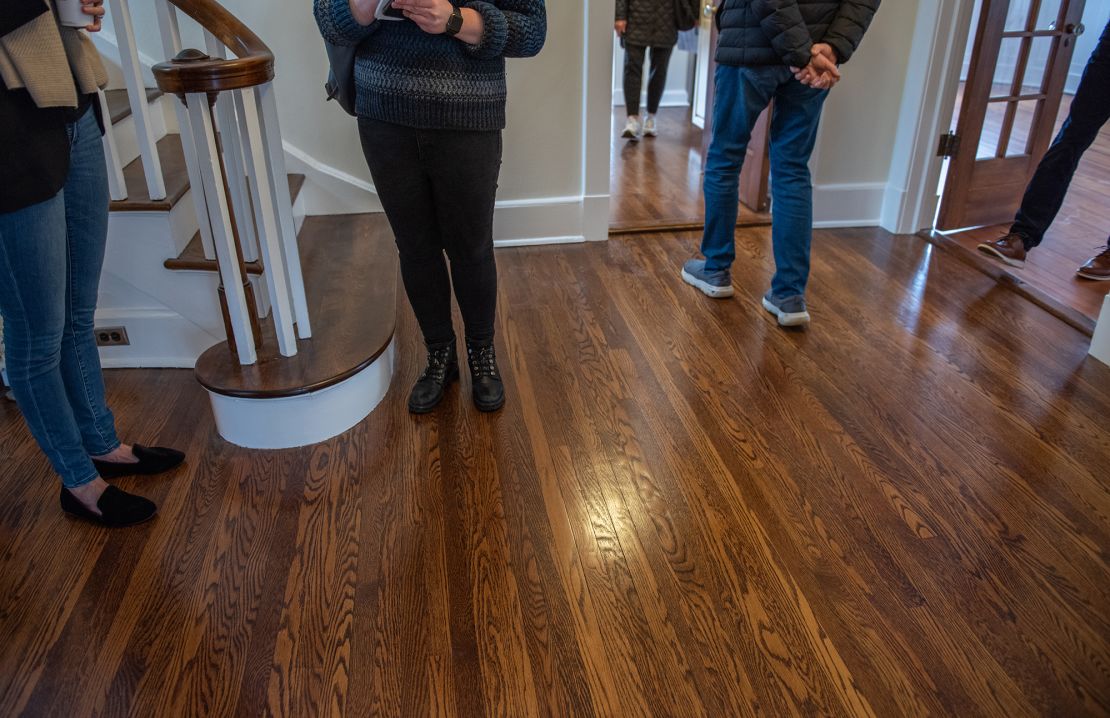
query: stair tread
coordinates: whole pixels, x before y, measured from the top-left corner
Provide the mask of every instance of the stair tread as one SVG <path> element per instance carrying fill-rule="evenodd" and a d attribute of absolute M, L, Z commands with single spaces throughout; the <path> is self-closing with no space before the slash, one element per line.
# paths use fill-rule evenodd
<path fill-rule="evenodd" d="M 126 89 L 115 89 L 105 91 L 111 125 L 115 125 L 121 122 L 132 114 L 128 93 Z M 157 88 L 146 88 L 146 99 L 149 104 L 164 94 Z"/>
<path fill-rule="evenodd" d="M 383 354 L 393 339 L 396 320 L 398 264 L 391 232 L 383 214 L 309 217 L 301 233 L 300 250 L 314 337 L 297 343 L 299 352 L 295 357 L 282 357 L 278 350 L 272 318 L 262 321 L 263 340 L 256 365 L 241 366 L 225 341 L 206 351 L 197 361 L 196 377 L 205 388 L 222 395 L 258 399 L 298 396 L 336 385 L 361 371 Z"/>
<path fill-rule="evenodd" d="M 148 192 L 142 158 L 137 158 L 126 166 L 123 171 L 128 197 L 124 200 L 111 202 L 111 211 L 170 211 L 184 196 L 189 188 L 189 180 L 180 135 L 176 134 L 168 134 L 157 142 L 157 150 L 161 160 L 167 195 L 164 200 L 151 200 Z"/>
<path fill-rule="evenodd" d="M 219 271 L 216 262 L 205 257 L 201 240 L 200 232 L 198 231 L 194 235 L 187 246 L 177 257 L 166 260 L 164 265 L 167 269 L 193 271 Z M 305 181 L 305 175 L 291 174 L 288 178 L 291 202 L 295 204 Z M 263 274 L 263 265 L 259 262 L 248 262 L 246 264 L 247 274 Z"/>

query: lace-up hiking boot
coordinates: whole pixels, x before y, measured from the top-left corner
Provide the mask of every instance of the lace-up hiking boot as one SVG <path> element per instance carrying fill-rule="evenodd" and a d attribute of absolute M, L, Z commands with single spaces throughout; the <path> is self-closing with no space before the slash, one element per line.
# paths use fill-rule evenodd
<path fill-rule="evenodd" d="M 467 342 L 468 361 L 472 379 L 472 388 L 473 400 L 478 409 L 483 412 L 492 412 L 500 410 L 505 402 L 504 386 L 497 365 L 493 343 L 479 344 Z"/>
<path fill-rule="evenodd" d="M 459 371 L 457 353 L 455 343 L 446 344 L 428 347 L 427 366 L 411 391 L 408 406 L 410 412 L 414 414 L 425 414 L 431 412 L 442 400 L 448 385 L 459 378 Z"/>

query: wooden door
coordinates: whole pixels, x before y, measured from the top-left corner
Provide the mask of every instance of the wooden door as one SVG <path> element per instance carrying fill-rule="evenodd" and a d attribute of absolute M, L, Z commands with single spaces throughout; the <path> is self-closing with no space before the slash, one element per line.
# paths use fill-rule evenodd
<path fill-rule="evenodd" d="M 752 210 L 758 212 L 766 212 L 770 206 L 769 180 L 770 118 L 773 107 L 768 107 L 758 118 L 750 139 L 740 179 L 740 202 Z M 703 132 L 703 157 L 707 157 L 713 130 L 713 108 L 715 89 L 716 52 L 718 39 L 718 32 L 714 16 L 719 6 L 719 0 L 707 0 L 707 12 L 708 22 L 703 22 L 702 31 L 709 33 L 708 50 L 698 68 L 698 72 L 704 76 L 705 102 Z"/>
<path fill-rule="evenodd" d="M 1030 178 L 1051 141 L 1083 11 L 1084 0 L 981 0 L 968 76 L 962 90 L 955 140 L 948 142 L 952 158 L 943 193 L 937 229 L 946 230 L 1011 222 Z"/>

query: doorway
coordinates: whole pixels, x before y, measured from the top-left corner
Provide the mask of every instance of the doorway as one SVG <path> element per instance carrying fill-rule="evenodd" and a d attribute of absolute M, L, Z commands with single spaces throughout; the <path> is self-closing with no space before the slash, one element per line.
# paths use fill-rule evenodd
<path fill-rule="evenodd" d="M 1110 227 L 1110 208 L 1104 198 L 1110 195 L 1110 128 L 1105 128 L 1081 162 L 1063 207 L 1040 247 L 1031 252 L 1024 268 L 1011 268 L 977 251 L 978 245 L 1007 233 L 1028 182 L 1042 156 L 1066 118 L 1081 74 L 1110 15 L 1110 0 L 975 0 L 949 134 L 941 147 L 949 152 L 940 180 L 940 205 L 934 222 L 935 238 L 981 268 L 1030 294 L 1081 328 L 1092 330 L 1110 286 L 1076 277 L 1076 269 L 1105 246 Z"/>
<path fill-rule="evenodd" d="M 688 34 L 673 52 L 661 106 L 657 115 L 658 135 L 633 141 L 623 137 L 627 116 L 623 87 L 624 52 L 619 41 L 615 43 L 613 62 L 613 102 L 610 127 L 610 235 L 702 229 L 704 224 L 704 203 L 702 195 L 702 178 L 711 129 L 709 109 L 712 105 L 712 78 L 715 67 L 716 31 L 713 23 L 717 0 L 706 0 L 701 23 L 694 33 Z M 770 223 L 766 154 L 768 149 L 766 133 L 758 133 L 753 138 L 741 183 L 743 188 L 738 226 L 762 226 Z M 640 106 L 645 108 L 648 70 L 646 66 Z"/>

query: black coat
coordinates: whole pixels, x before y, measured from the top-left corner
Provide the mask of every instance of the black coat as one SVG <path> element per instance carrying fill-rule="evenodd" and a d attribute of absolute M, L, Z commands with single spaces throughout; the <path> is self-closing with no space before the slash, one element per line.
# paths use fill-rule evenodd
<path fill-rule="evenodd" d="M 628 25 L 623 40 L 624 44 L 645 47 L 672 48 L 677 44 L 678 34 L 675 18 L 674 0 L 616 0 L 616 20 L 627 20 Z"/>
<path fill-rule="evenodd" d="M 91 105 L 96 109 L 103 131 L 103 121 L 99 115 L 99 103 L 94 102 L 94 94 L 80 99 L 78 108 L 38 108 L 25 90 L 8 90 L 0 80 L 0 140 L 4 148 L 0 155 L 0 213 L 13 212 L 49 199 L 61 190 L 68 176 L 70 157 L 70 143 L 66 125 L 80 118 Z M 49 10 L 43 0 L 0 0 L 0 38 Z"/>
<path fill-rule="evenodd" d="M 833 46 L 840 63 L 847 62 L 859 45 L 882 0 L 724 0 L 717 14 L 716 20 L 720 36 L 716 58 L 718 63 L 737 66 L 748 65 L 785 65 L 799 67 L 809 64 L 812 44 L 823 42 Z"/>

